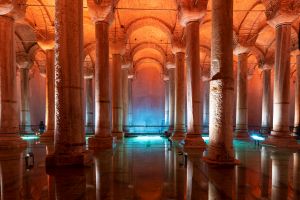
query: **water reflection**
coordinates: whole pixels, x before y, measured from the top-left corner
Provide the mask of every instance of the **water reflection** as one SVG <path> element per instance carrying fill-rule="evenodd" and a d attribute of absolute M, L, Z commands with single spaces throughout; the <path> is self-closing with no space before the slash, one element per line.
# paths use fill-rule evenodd
<path fill-rule="evenodd" d="M 127 200 L 131 199 L 154 200 L 162 199 L 171 200 L 226 199 L 246 200 L 251 199 L 293 200 L 300 199 L 300 152 L 266 147 L 255 148 L 251 143 L 240 143 L 236 149 L 236 158 L 240 161 L 240 165 L 232 166 L 225 166 L 209 165 L 201 160 L 205 150 L 186 150 L 174 147 L 170 147 L 167 141 L 163 139 L 152 140 L 147 140 L 126 139 L 118 144 L 115 150 L 94 152 L 94 165 L 86 168 L 70 168 L 51 170 L 46 171 L 44 163 L 46 154 L 52 152 L 53 144 L 33 144 L 23 152 L 0 152 L 0 189 L 1 199 L 68 199 Z M 34 168 L 26 170 L 24 153 L 31 151 L 35 156 Z"/>

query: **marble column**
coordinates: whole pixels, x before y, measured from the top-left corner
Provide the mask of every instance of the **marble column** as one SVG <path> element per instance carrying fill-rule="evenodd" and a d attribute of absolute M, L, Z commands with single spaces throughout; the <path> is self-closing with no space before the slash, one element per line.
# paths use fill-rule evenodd
<path fill-rule="evenodd" d="M 203 84 L 203 94 L 204 92 L 203 99 L 203 126 L 202 133 L 207 134 L 209 134 L 209 129 L 208 131 L 209 127 L 209 94 L 210 96 L 209 92 L 210 86 L 209 81 L 205 81 Z"/>
<path fill-rule="evenodd" d="M 300 199 L 300 153 L 299 151 L 295 153 L 293 153 L 293 181 L 292 185 L 293 191 L 293 199 L 295 200 Z"/>
<path fill-rule="evenodd" d="M 18 148 L 22 148 L 26 146 L 26 142 L 21 139 L 19 135 L 19 112 L 17 100 L 16 73 L 15 41 L 15 33 L 14 24 L 15 20 L 11 17 L 0 15 L 0 78 L 0 99 L 1 103 L 0 112 L 0 149 Z"/>
<path fill-rule="evenodd" d="M 169 76 L 169 121 L 169 130 L 168 132 L 172 133 L 174 130 L 174 126 L 175 108 L 175 64 L 170 64 L 168 65 L 167 65 Z"/>
<path fill-rule="evenodd" d="M 186 97 L 185 93 L 186 89 L 185 78 L 185 54 L 183 50 L 177 49 L 178 51 L 174 52 L 175 54 L 176 65 L 175 74 L 175 105 L 174 126 L 174 131 L 172 136 L 172 140 L 183 140 L 185 136 L 186 130 L 185 114 L 186 110 Z"/>
<path fill-rule="evenodd" d="M 237 78 L 237 93 L 236 114 L 236 120 L 235 137 L 241 139 L 247 139 L 249 138 L 248 129 L 248 90 L 247 86 L 248 80 L 247 81 L 248 71 L 247 61 L 248 57 L 248 53 L 239 53 L 238 56 Z"/>
<path fill-rule="evenodd" d="M 128 127 L 129 125 L 129 120 L 128 116 L 129 112 L 128 111 L 129 92 L 129 88 L 128 71 L 128 66 L 124 65 L 122 67 L 122 90 L 123 108 L 123 131 L 124 133 L 128 133 L 129 131 Z"/>
<path fill-rule="evenodd" d="M 261 133 L 264 134 L 269 134 L 271 129 L 271 88 L 271 68 L 267 68 L 263 70 L 263 87 L 262 106 L 262 116 Z"/>
<path fill-rule="evenodd" d="M 130 75 L 128 77 L 128 123 L 129 127 L 128 128 L 130 132 L 130 126 L 132 126 L 133 122 L 133 115 L 132 100 L 132 85 L 133 77 L 134 76 Z"/>
<path fill-rule="evenodd" d="M 84 113 L 83 92 L 83 2 L 79 0 L 55 0 L 55 31 L 56 35 L 55 40 L 56 45 L 55 46 L 55 124 L 54 153 L 46 156 L 46 167 L 54 167 L 74 165 L 82 166 L 91 162 L 90 154 L 85 151 Z M 64 31 L 71 28 L 72 28 L 72 31 Z"/>
<path fill-rule="evenodd" d="M 294 127 L 293 134 L 296 136 L 300 136 L 300 53 L 299 51 L 297 56 L 296 54 L 296 76 L 295 93 L 295 105 L 294 122 Z"/>
<path fill-rule="evenodd" d="M 281 147 L 286 147 L 290 148 L 298 146 L 296 139 L 292 137 L 289 128 L 289 109 L 290 87 L 290 55 L 291 27 L 291 23 L 281 23 L 276 25 L 276 41 L 275 64 L 274 86 L 273 109 L 274 109 L 273 116 L 273 128 L 271 134 L 264 143 L 270 145 Z"/>
<path fill-rule="evenodd" d="M 113 73 L 112 80 L 112 135 L 116 137 L 118 138 L 116 139 L 123 139 L 124 135 L 123 128 L 123 109 L 122 88 L 122 74 L 121 63 L 122 55 L 120 54 L 115 54 L 115 52 L 112 56 L 112 64 L 113 70 L 112 75 Z"/>
<path fill-rule="evenodd" d="M 211 70 L 210 93 L 210 110 L 209 114 L 210 116 L 209 127 L 210 139 L 208 149 L 208 155 L 203 159 L 209 163 L 222 164 L 234 164 L 235 162 L 233 144 L 233 120 L 232 122 L 233 110 L 234 82 L 233 73 L 233 48 L 232 44 L 233 32 L 232 34 L 233 18 L 232 14 L 233 6 L 233 0 L 216 0 L 212 2 L 212 59 Z"/>
<path fill-rule="evenodd" d="M 44 134 L 42 134 L 41 139 L 54 140 L 55 119 L 55 87 L 54 89 L 55 82 L 54 61 L 54 50 L 52 49 L 47 49 L 45 50 L 46 58 L 46 113 L 45 120 L 46 130 Z"/>
<path fill-rule="evenodd" d="M 165 127 L 169 127 L 169 86 L 170 88 L 169 83 L 169 77 L 165 77 L 164 79 L 165 95 L 165 121 L 164 125 Z"/>
<path fill-rule="evenodd" d="M 290 152 L 283 151 L 285 152 L 276 151 L 274 152 L 273 151 L 271 156 L 272 162 L 272 187 L 271 200 L 283 200 L 288 199 L 289 175 L 289 161 L 291 156 L 291 152 Z"/>
<path fill-rule="evenodd" d="M 201 76 L 200 57 L 199 46 L 200 42 L 199 37 L 199 29 L 200 21 L 189 21 L 186 25 L 186 51 L 187 59 L 186 57 L 187 63 L 187 77 L 186 81 L 187 85 L 187 102 L 191 102 L 186 105 L 192 109 L 188 109 L 188 128 L 186 137 L 184 141 L 184 148 L 205 148 L 206 145 L 202 137 L 202 115 L 203 117 L 202 108 L 202 101 L 201 88 L 202 80 Z"/>
<path fill-rule="evenodd" d="M 109 36 L 108 38 L 109 30 L 109 23 L 105 21 L 95 21 L 96 41 L 96 54 L 95 77 L 95 136 L 89 139 L 89 148 L 112 148 L 114 145 L 114 139 L 111 134 L 111 120 L 112 122 L 111 113 L 111 106 L 110 87 L 110 83 L 109 56 Z"/>
<path fill-rule="evenodd" d="M 86 134 L 93 134 L 94 132 L 93 128 L 94 124 L 94 103 L 93 86 L 93 78 L 91 77 L 87 77 L 85 78 L 86 96 L 86 111 L 85 128 Z"/>
<path fill-rule="evenodd" d="M 31 123 L 30 104 L 30 88 L 29 83 L 30 79 L 29 74 L 30 68 L 29 66 L 31 63 L 26 62 L 21 65 L 19 65 L 20 79 L 20 91 L 21 95 L 20 110 L 20 123 L 21 133 L 24 134 L 34 134 L 33 130 L 31 128 Z"/>

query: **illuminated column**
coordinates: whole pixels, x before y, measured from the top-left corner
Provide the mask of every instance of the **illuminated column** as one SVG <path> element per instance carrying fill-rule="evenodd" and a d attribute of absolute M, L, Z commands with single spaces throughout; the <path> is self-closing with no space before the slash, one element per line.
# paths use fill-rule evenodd
<path fill-rule="evenodd" d="M 93 87 L 93 76 L 85 76 L 86 97 L 86 108 L 85 113 L 86 111 L 85 128 L 86 134 L 88 133 L 90 134 L 94 132 L 92 126 L 93 128 L 94 122 L 94 104 Z"/>
<path fill-rule="evenodd" d="M 202 132 L 206 134 L 210 133 L 209 132 L 208 127 L 209 129 L 209 94 L 210 96 L 209 92 L 210 86 L 209 81 L 205 81 L 203 84 L 203 94 L 204 92 L 203 99 L 204 99 L 203 104 L 203 127 Z"/>
<path fill-rule="evenodd" d="M 293 132 L 295 136 L 300 136 L 300 54 L 299 49 L 296 56 L 296 76 L 295 93 L 295 106 L 294 123 L 294 128 Z"/>
<path fill-rule="evenodd" d="M 95 136 L 88 139 L 89 148 L 97 149 L 106 148 L 112 148 L 114 145 L 114 139 L 111 133 L 111 124 L 112 120 L 111 115 L 111 108 L 110 85 L 111 80 L 110 76 L 109 59 L 109 22 L 111 21 L 112 13 L 102 12 L 102 9 L 111 9 L 112 12 L 112 7 L 103 7 L 103 5 L 97 3 L 93 0 L 86 0 L 89 8 L 89 12 L 93 21 L 95 22 L 96 44 L 96 52 L 95 75 Z M 104 16 L 100 15 L 103 14 Z"/>
<path fill-rule="evenodd" d="M 167 76 L 164 77 L 165 95 L 165 124 L 164 124 L 166 127 L 169 126 L 169 87 L 170 89 L 169 82 L 169 77 Z"/>
<path fill-rule="evenodd" d="M 200 47 L 199 33 L 200 19 L 205 15 L 206 9 L 203 4 L 203 0 L 200 4 L 200 1 L 195 2 L 193 1 L 182 1 L 180 12 L 180 21 L 182 25 L 186 27 L 185 29 L 186 37 L 186 69 L 187 99 L 187 134 L 184 143 L 184 148 L 202 148 L 206 146 L 204 141 L 201 136 L 202 134 L 202 115 L 203 117 L 202 108 L 202 103 L 201 86 L 202 82 L 200 60 L 200 56 L 199 45 Z M 192 5 L 192 9 L 185 9 Z"/>
<path fill-rule="evenodd" d="M 233 144 L 233 121 L 232 123 L 233 109 L 234 81 L 233 74 L 233 50 L 232 43 L 233 34 L 232 32 L 233 20 L 232 16 L 233 4 L 232 0 L 214 0 L 212 3 L 212 57 L 211 71 L 210 92 L 210 110 L 209 114 L 210 116 L 209 127 L 210 139 L 208 149 L 208 155 L 204 159 L 208 162 L 219 164 L 235 164 Z"/>
<path fill-rule="evenodd" d="M 271 199 L 274 200 L 281 200 L 288 199 L 288 195 L 289 175 L 288 177 L 289 171 L 289 160 L 291 156 L 291 153 L 277 151 L 279 152 L 272 152 L 271 158 L 272 160 L 272 188 Z"/>
<path fill-rule="evenodd" d="M 123 139 L 124 135 L 123 128 L 123 112 L 122 79 L 122 56 L 125 52 L 126 38 L 114 38 L 111 44 L 112 50 L 112 104 L 112 135 L 116 137 L 118 138 L 116 139 Z"/>
<path fill-rule="evenodd" d="M 292 185 L 294 196 L 293 194 L 293 199 L 295 200 L 300 199 L 300 153 L 298 152 L 297 152 L 293 154 L 293 185 Z"/>
<path fill-rule="evenodd" d="M 169 131 L 171 134 L 174 130 L 174 126 L 175 110 L 175 63 L 169 62 L 166 66 L 168 70 L 169 78 L 169 121 Z"/>
<path fill-rule="evenodd" d="M 0 67 L 0 106 L 0 149 L 17 148 L 22 148 L 26 146 L 26 142 L 21 139 L 19 135 L 19 112 L 17 100 L 16 73 L 15 41 L 15 33 L 14 24 L 15 20 L 13 16 L 9 16 L 11 11 L 13 14 L 15 8 L 14 5 L 7 5 L 4 2 L 4 7 L 2 7 L 2 3 L 0 3 Z M 5 5 L 9 7 L 5 8 Z"/>
<path fill-rule="evenodd" d="M 270 167 L 270 153 L 267 147 L 263 146 L 261 150 L 261 186 L 260 184 L 261 192 L 261 197 L 264 198 L 268 199 L 269 194 L 268 189 L 269 191 L 269 187 Z"/>
<path fill-rule="evenodd" d="M 46 167 L 53 167 L 73 165 L 84 165 L 91 161 L 90 156 L 84 149 L 85 143 L 84 123 L 83 92 L 83 2 L 79 0 L 58 0 L 55 5 L 55 60 L 55 123 L 54 154 L 46 156 Z M 72 28 L 72 31 L 64 31 L 71 28 Z M 73 40 L 70 42 L 70 37 Z"/>
<path fill-rule="evenodd" d="M 269 67 L 264 67 L 263 72 L 263 87 L 262 106 L 262 117 L 261 132 L 264 134 L 269 134 L 271 129 L 271 68 Z"/>
<path fill-rule="evenodd" d="M 249 138 L 248 129 L 248 90 L 247 85 L 248 79 L 247 81 L 248 72 L 248 68 L 247 63 L 248 53 L 244 52 L 238 54 L 238 58 L 237 77 L 237 93 L 236 114 L 236 125 L 235 136 L 236 138 L 245 139 Z"/>
<path fill-rule="evenodd" d="M 180 140 L 184 139 L 186 131 L 185 115 L 186 109 L 186 95 L 185 72 L 185 58 L 184 47 L 182 43 L 177 41 L 175 43 L 173 40 L 173 48 L 172 50 L 175 55 L 176 70 L 175 73 L 175 106 L 174 127 L 174 131 L 172 136 L 172 140 Z"/>
<path fill-rule="evenodd" d="M 21 133 L 24 134 L 33 134 L 33 132 L 31 128 L 31 124 L 30 105 L 30 90 L 29 83 L 30 79 L 29 74 L 30 68 L 32 64 L 29 60 L 29 58 L 26 58 L 26 55 L 22 55 L 24 56 L 19 56 L 17 57 L 19 70 L 20 74 L 20 91 L 21 95 L 20 108 L 20 123 Z"/>
<path fill-rule="evenodd" d="M 274 89 L 273 110 L 274 108 L 273 117 L 273 128 L 271 134 L 264 143 L 267 144 L 272 145 L 280 147 L 292 147 L 298 145 L 296 139 L 291 136 L 289 128 L 289 109 L 290 87 L 290 55 L 291 27 L 291 23 L 283 23 L 276 24 L 276 42 L 275 65 L 274 85 Z"/>
<path fill-rule="evenodd" d="M 42 134 L 41 139 L 45 139 L 54 140 L 55 119 L 55 89 L 54 87 L 55 83 L 54 62 L 54 50 L 52 49 L 47 49 L 45 50 L 46 58 L 46 115 L 45 120 L 46 130 L 44 134 Z"/>
<path fill-rule="evenodd" d="M 128 113 L 129 107 L 129 79 L 128 81 L 129 68 L 131 65 L 130 61 L 129 63 L 122 64 L 122 87 L 123 111 L 123 130 L 125 133 L 129 132 L 128 125 L 129 127 L 129 111 Z"/>
<path fill-rule="evenodd" d="M 131 126 L 133 123 L 133 116 L 132 101 L 132 87 L 133 75 L 129 75 L 128 78 L 128 125 Z M 130 127 L 128 128 L 130 131 Z"/>

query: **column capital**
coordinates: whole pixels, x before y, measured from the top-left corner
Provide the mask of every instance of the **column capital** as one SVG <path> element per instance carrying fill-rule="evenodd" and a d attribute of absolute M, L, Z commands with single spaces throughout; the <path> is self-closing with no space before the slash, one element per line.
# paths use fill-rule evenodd
<path fill-rule="evenodd" d="M 298 49 L 293 51 L 292 50 L 291 55 L 298 57 L 296 56 L 300 56 L 300 50 Z"/>
<path fill-rule="evenodd" d="M 180 52 L 185 53 L 185 51 L 186 43 L 184 39 L 176 35 L 173 35 L 172 38 L 172 52 L 173 54 L 180 53 Z"/>
<path fill-rule="evenodd" d="M 267 22 L 270 26 L 275 27 L 281 24 L 290 24 L 299 17 L 300 9 L 300 4 L 293 0 L 284 0 L 286 1 L 278 0 L 262 0 L 262 3 L 265 5 L 266 9 L 265 13 L 267 20 Z"/>
<path fill-rule="evenodd" d="M 28 55 L 29 54 L 23 53 L 18 53 L 16 57 L 16 61 L 18 68 L 23 69 L 30 69 L 33 63 L 32 62 Z"/>
<path fill-rule="evenodd" d="M 167 62 L 166 63 L 166 67 L 168 70 L 173 69 L 177 68 L 176 67 L 176 65 L 174 61 L 173 62 L 169 61 Z"/>
<path fill-rule="evenodd" d="M 10 17 L 16 20 L 17 19 L 24 17 L 26 9 L 26 4 L 27 0 L 1 0 L 0 3 L 0 16 L 5 16 Z"/>
<path fill-rule="evenodd" d="M 87 2 L 89 13 L 91 18 L 94 23 L 101 21 L 102 22 L 106 22 L 110 25 L 113 20 L 114 16 L 114 6 L 116 2 L 115 0 L 100 0 L 102 1 L 96 0 L 87 0 Z"/>
<path fill-rule="evenodd" d="M 83 70 L 84 74 L 84 79 L 93 79 L 95 71 L 95 69 L 92 63 L 90 62 L 86 62 L 85 61 Z"/>
<path fill-rule="evenodd" d="M 208 0 L 200 0 L 196 1 L 192 0 L 179 0 L 179 20 L 181 25 L 185 27 L 189 22 L 198 22 L 205 16 L 207 7 Z"/>
<path fill-rule="evenodd" d="M 250 52 L 250 48 L 245 46 L 243 46 L 239 44 L 238 44 L 234 47 L 233 54 L 239 56 L 237 55 L 244 54 L 248 54 Z"/>
<path fill-rule="evenodd" d="M 37 42 L 41 49 L 43 49 L 45 51 L 50 50 L 54 50 L 55 43 L 54 38 L 54 30 L 53 33 L 49 34 L 48 33 L 46 38 L 44 38 L 38 37 L 38 38 Z M 38 33 L 37 35 L 39 35 Z"/>

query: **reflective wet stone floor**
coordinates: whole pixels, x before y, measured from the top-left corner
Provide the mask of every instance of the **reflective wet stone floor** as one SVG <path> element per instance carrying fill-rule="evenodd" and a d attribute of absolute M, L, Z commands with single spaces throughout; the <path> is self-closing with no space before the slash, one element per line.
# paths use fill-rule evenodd
<path fill-rule="evenodd" d="M 209 165 L 202 161 L 201 157 L 207 153 L 198 151 L 185 157 L 178 148 L 171 147 L 167 139 L 157 136 L 141 136 L 143 137 L 127 138 L 117 144 L 115 149 L 92 153 L 94 161 L 93 166 L 82 168 L 68 168 L 45 171 L 45 156 L 54 146 L 43 144 L 36 140 L 29 141 L 28 148 L 22 152 L 5 151 L 0 153 L 0 191 L 1 199 L 54 199 L 71 200 L 76 199 L 131 200 L 168 200 L 177 199 L 181 200 L 200 199 L 242 199 L 246 200 L 251 199 L 300 199 L 299 189 L 300 185 L 300 153 L 293 151 L 274 149 L 255 145 L 254 142 L 248 142 L 234 141 L 236 159 L 240 160 L 240 165 L 224 167 Z M 32 152 L 35 159 L 27 155 Z"/>

